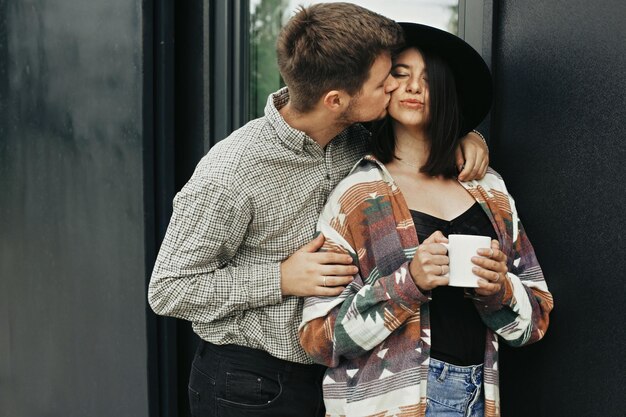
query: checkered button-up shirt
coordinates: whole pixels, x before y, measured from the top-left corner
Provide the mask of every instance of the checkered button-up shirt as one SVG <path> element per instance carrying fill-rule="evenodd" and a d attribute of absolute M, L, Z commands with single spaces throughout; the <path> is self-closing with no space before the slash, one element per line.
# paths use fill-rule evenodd
<path fill-rule="evenodd" d="M 290 127 L 277 111 L 288 102 L 288 91 L 283 89 L 269 97 L 264 116 L 250 122 L 213 147 L 199 163 L 191 179 L 175 197 L 173 213 L 151 277 L 148 296 L 150 304 L 156 313 L 192 321 L 194 331 L 204 340 L 217 344 L 235 344 L 264 350 L 278 358 L 301 363 L 312 363 L 299 344 L 297 329 L 302 319 L 302 299 L 294 296 L 282 296 L 280 289 L 280 262 L 312 239 L 319 214 L 330 192 L 364 153 L 369 132 L 360 125 L 354 125 L 340 134 L 323 149 L 304 133 Z"/>

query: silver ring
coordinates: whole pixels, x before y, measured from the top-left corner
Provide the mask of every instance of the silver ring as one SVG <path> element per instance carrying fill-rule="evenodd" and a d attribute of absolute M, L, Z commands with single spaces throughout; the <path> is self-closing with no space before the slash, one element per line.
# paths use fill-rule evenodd
<path fill-rule="evenodd" d="M 494 283 L 500 282 L 499 281 L 501 277 L 499 273 L 498 276 L 496 280 L 495 279 Z"/>
<path fill-rule="evenodd" d="M 326 287 L 327 287 L 326 280 L 327 276 L 322 276 L 323 278 L 323 286 Z"/>
<path fill-rule="evenodd" d="M 443 276 L 444 274 L 444 269 L 443 265 L 440 265 L 441 271 L 440 275 Z"/>
<path fill-rule="evenodd" d="M 489 257 L 490 258 L 492 258 L 494 255 L 494 250 L 491 248 L 490 247 L 491 253 Z"/>

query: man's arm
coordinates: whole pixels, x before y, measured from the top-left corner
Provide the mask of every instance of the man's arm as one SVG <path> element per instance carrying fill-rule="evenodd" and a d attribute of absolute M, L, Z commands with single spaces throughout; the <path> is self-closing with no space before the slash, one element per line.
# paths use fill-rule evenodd
<path fill-rule="evenodd" d="M 148 297 L 150 305 L 156 313 L 193 321 L 210 322 L 246 310 L 281 303 L 283 296 L 336 295 L 352 280 L 352 276 L 357 270 L 349 256 L 325 253 L 315 253 L 325 240 L 320 236 L 301 248 L 283 262 L 270 262 L 247 266 L 235 266 L 232 261 L 245 237 L 249 223 L 254 216 L 246 198 L 224 187 L 197 176 L 191 179 L 174 200 L 174 208 L 168 229 L 157 258 L 149 286 Z"/>
<path fill-rule="evenodd" d="M 174 199 L 174 208 L 168 229 L 157 258 L 149 286 L 148 299 L 151 306 L 156 313 L 194 321 L 208 322 L 228 316 L 235 312 L 281 302 L 280 283 L 280 266 L 279 262 L 248 266 L 236 266 L 231 262 L 244 238 L 251 217 L 251 208 L 242 196 L 233 193 L 225 187 L 194 176 Z"/>
<path fill-rule="evenodd" d="M 481 134 L 476 131 L 471 131 L 461 139 L 461 141 L 455 152 L 457 167 L 459 171 L 459 180 L 464 181 L 470 181 L 476 179 L 481 179 L 485 176 L 489 163 L 489 150 L 486 142 Z"/>

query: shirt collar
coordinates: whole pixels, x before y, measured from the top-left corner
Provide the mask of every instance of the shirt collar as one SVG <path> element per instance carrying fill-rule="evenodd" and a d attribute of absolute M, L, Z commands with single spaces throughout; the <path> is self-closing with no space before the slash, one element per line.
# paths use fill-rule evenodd
<path fill-rule="evenodd" d="M 296 151 L 302 151 L 306 141 L 314 141 L 305 133 L 292 127 L 287 123 L 278 111 L 287 104 L 289 97 L 288 88 L 284 87 L 276 92 L 269 95 L 265 108 L 265 116 L 276 132 L 278 137 L 287 147 Z"/>

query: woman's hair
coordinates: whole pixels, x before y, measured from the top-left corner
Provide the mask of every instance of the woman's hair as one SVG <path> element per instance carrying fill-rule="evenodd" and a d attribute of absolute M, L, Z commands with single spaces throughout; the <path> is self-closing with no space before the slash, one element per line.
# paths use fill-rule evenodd
<path fill-rule="evenodd" d="M 426 162 L 419 171 L 432 176 L 442 175 L 449 178 L 455 176 L 458 172 L 455 166 L 455 150 L 461 135 L 461 116 L 455 80 L 452 70 L 439 56 L 420 50 L 425 62 L 428 81 L 430 108 L 426 128 L 426 134 L 430 141 L 430 153 Z M 387 115 L 382 121 L 373 123 L 370 128 L 373 132 L 372 137 L 370 151 L 378 160 L 384 163 L 390 162 L 395 156 L 396 137 L 394 131 L 391 117 Z"/>

